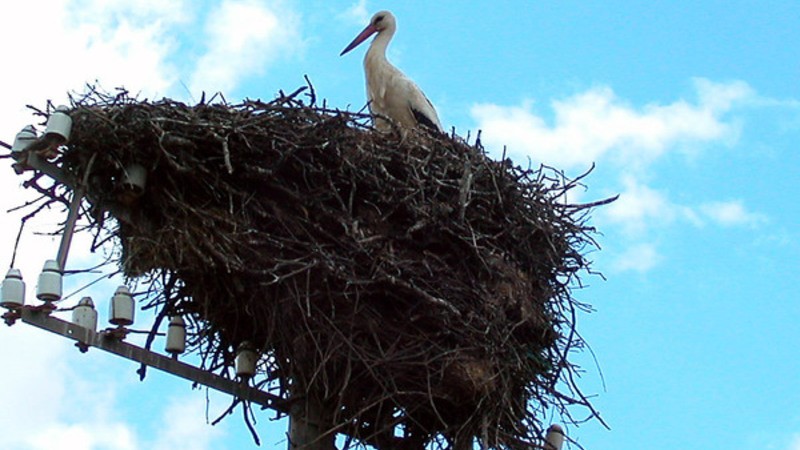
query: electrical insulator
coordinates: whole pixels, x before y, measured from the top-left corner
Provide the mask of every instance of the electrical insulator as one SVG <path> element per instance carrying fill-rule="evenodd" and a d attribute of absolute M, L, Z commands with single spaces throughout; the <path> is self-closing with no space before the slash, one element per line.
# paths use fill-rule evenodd
<path fill-rule="evenodd" d="M 72 322 L 74 324 L 93 331 L 96 331 L 98 319 L 98 314 L 90 297 L 83 297 L 78 304 L 73 310 L 72 317 Z"/>
<path fill-rule="evenodd" d="M 170 318 L 167 334 L 165 350 L 169 353 L 176 355 L 184 353 L 186 346 L 186 327 L 184 321 L 180 315 L 177 315 Z"/>
<path fill-rule="evenodd" d="M 133 324 L 135 307 L 134 300 L 127 286 L 122 285 L 117 288 L 110 302 L 110 313 L 109 322 L 114 325 L 123 326 L 128 326 Z"/>
<path fill-rule="evenodd" d="M 147 169 L 143 166 L 139 164 L 130 164 L 124 168 L 120 184 L 120 195 L 131 201 L 139 197 L 144 193 L 147 177 Z"/>
<path fill-rule="evenodd" d="M 46 302 L 54 302 L 60 300 L 62 295 L 62 276 L 61 269 L 57 261 L 53 260 L 47 260 L 39 277 L 37 287 L 37 298 Z"/>
<path fill-rule="evenodd" d="M 549 428 L 546 435 L 546 443 L 544 448 L 547 450 L 561 450 L 563 445 L 564 437 L 564 432 L 562 427 L 556 424 L 552 424 Z"/>
<path fill-rule="evenodd" d="M 244 341 L 237 347 L 235 362 L 235 367 L 236 375 L 242 379 L 250 379 L 255 375 L 258 358 L 258 354 L 255 350 L 255 348 L 249 341 Z"/>
<path fill-rule="evenodd" d="M 69 139 L 71 133 L 72 123 L 72 119 L 66 112 L 70 109 L 65 106 L 59 106 L 49 117 L 46 125 L 45 136 L 50 136 L 57 142 L 62 143 L 66 143 Z"/>
<path fill-rule="evenodd" d="M 25 289 L 25 285 L 20 270 L 15 268 L 10 268 L 2 284 L 2 292 L 0 298 L 0 306 L 10 309 L 20 307 L 24 305 Z"/>
<path fill-rule="evenodd" d="M 12 148 L 12 153 L 18 153 L 23 151 L 34 142 L 35 142 L 38 137 L 33 125 L 29 125 L 24 128 L 16 135 Z"/>

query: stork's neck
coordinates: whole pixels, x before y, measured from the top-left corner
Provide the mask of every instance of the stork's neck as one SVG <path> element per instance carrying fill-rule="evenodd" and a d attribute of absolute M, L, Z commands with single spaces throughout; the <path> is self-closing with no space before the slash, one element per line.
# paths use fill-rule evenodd
<path fill-rule="evenodd" d="M 386 56 L 386 50 L 395 32 L 395 28 L 387 28 L 378 33 L 371 43 L 369 48 L 365 56 L 365 65 L 370 61 L 377 63 L 388 63 Z"/>

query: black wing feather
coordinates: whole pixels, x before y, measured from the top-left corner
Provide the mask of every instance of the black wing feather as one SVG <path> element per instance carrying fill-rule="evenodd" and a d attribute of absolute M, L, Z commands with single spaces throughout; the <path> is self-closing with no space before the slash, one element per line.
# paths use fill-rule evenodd
<path fill-rule="evenodd" d="M 440 130 L 436 123 L 431 118 L 426 115 L 421 111 L 415 108 L 409 104 L 409 107 L 417 123 L 430 129 L 433 131 L 439 132 Z"/>

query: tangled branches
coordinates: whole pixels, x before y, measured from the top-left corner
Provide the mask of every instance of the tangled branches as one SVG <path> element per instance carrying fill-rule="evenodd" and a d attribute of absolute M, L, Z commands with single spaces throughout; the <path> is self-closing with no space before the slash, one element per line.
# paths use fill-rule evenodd
<path fill-rule="evenodd" d="M 582 253 L 594 244 L 586 218 L 591 205 L 564 205 L 564 194 L 576 185 L 551 169 L 528 170 L 488 158 L 478 142 L 473 147 L 455 138 L 403 131 L 381 134 L 365 126 L 367 116 L 327 109 L 301 100 L 301 90 L 270 102 L 250 101 L 235 105 L 202 102 L 194 107 L 167 100 L 151 102 L 93 91 L 72 101 L 73 134 L 59 161 L 67 174 L 84 188 L 91 205 L 86 216 L 99 239 L 110 238 L 121 248 L 120 266 L 127 276 L 161 281 L 145 305 L 166 314 L 181 314 L 190 319 L 190 330 L 207 369 L 229 376 L 237 344 L 249 340 L 262 351 L 260 385 L 295 403 L 316 404 L 328 434 L 343 433 L 356 441 L 382 447 L 418 449 L 434 441 L 465 449 L 475 439 L 492 448 L 528 448 L 540 441 L 544 410 L 552 407 L 569 417 L 572 404 L 585 407 L 593 417 L 597 415 L 574 383 L 575 368 L 566 357 L 583 343 L 574 330 L 576 310 L 583 307 L 569 293 L 577 275 L 589 267 Z M 143 193 L 132 192 L 123 181 L 134 166 L 145 168 L 148 182 Z"/>

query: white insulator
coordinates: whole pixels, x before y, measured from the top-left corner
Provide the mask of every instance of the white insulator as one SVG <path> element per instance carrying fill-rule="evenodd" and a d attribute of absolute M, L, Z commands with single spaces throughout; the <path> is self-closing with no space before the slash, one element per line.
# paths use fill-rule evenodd
<path fill-rule="evenodd" d="M 21 271 L 15 268 L 10 268 L 2 284 L 2 292 L 0 298 L 0 306 L 10 309 L 20 307 L 24 305 L 25 293 L 25 284 L 22 278 Z"/>
<path fill-rule="evenodd" d="M 186 346 L 186 327 L 185 322 L 179 314 L 175 316 L 171 317 L 167 331 L 166 344 L 165 349 L 168 353 L 175 354 L 181 354 L 185 352 Z"/>
<path fill-rule="evenodd" d="M 125 167 L 123 171 L 123 175 L 121 181 L 121 187 L 126 190 L 136 195 L 141 195 L 144 191 L 146 185 L 147 175 L 147 169 L 143 166 L 139 164 L 132 164 Z"/>
<path fill-rule="evenodd" d="M 564 437 L 564 432 L 562 427 L 557 424 L 552 424 L 549 428 L 546 435 L 546 439 L 545 450 L 561 450 L 563 445 Z"/>
<path fill-rule="evenodd" d="M 78 304 L 73 310 L 72 317 L 72 323 L 79 326 L 93 331 L 97 330 L 98 314 L 90 297 L 83 297 Z"/>
<path fill-rule="evenodd" d="M 46 302 L 52 302 L 60 300 L 62 295 L 62 276 L 61 269 L 57 261 L 53 260 L 47 260 L 39 277 L 37 287 L 37 298 Z"/>
<path fill-rule="evenodd" d="M 64 106 L 60 106 L 49 116 L 46 127 L 45 134 L 46 135 L 56 136 L 59 141 L 64 142 L 68 141 L 71 133 L 72 123 L 72 119 L 67 113 L 68 107 Z"/>
<path fill-rule="evenodd" d="M 255 375 L 257 363 L 259 357 L 253 345 L 249 341 L 244 341 L 238 346 L 235 361 L 235 370 L 237 376 L 243 379 L 247 379 L 251 378 Z"/>
<path fill-rule="evenodd" d="M 12 152 L 15 153 L 21 152 L 37 140 L 38 136 L 33 126 L 29 125 L 24 128 L 16 135 L 12 148 Z"/>
<path fill-rule="evenodd" d="M 110 302 L 110 309 L 109 322 L 112 324 L 122 326 L 128 326 L 134 323 L 135 302 L 127 286 L 122 285 L 117 288 Z"/>

